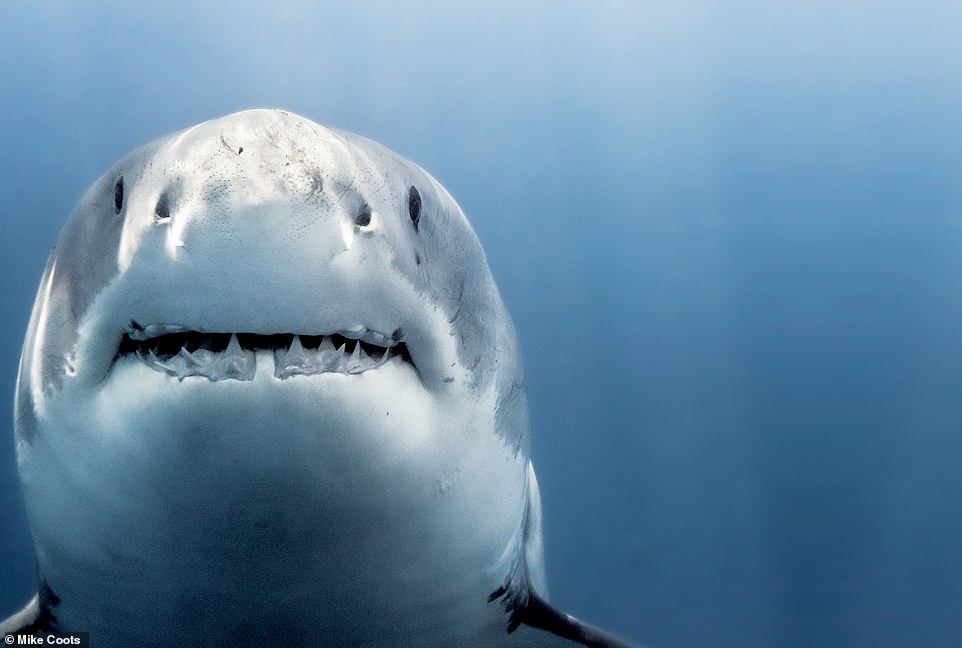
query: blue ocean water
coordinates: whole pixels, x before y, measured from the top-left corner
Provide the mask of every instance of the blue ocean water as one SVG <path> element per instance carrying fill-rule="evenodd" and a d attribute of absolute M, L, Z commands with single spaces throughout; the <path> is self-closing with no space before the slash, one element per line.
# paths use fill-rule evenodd
<path fill-rule="evenodd" d="M 247 107 L 276 106 L 371 137 L 423 165 L 453 193 L 474 223 L 519 333 L 528 371 L 536 465 L 544 499 L 549 578 L 554 603 L 595 623 L 656 648 L 962 646 L 962 170 L 962 4 L 924 0 L 895 7 L 859 0 L 766 3 L 759 0 L 571 3 L 325 2 L 89 2 L 8 0 L 0 4 L 0 133 L 0 274 L 5 277 L 0 329 L 0 575 L 0 616 L 26 601 L 35 586 L 30 543 L 18 490 L 12 436 L 12 396 L 20 344 L 43 264 L 62 222 L 85 188 L 122 154 L 153 137 Z"/>

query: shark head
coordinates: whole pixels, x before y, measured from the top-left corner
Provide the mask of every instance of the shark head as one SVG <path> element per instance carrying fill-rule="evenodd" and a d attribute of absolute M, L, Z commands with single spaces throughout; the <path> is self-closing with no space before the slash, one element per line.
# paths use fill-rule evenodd
<path fill-rule="evenodd" d="M 80 201 L 57 242 L 44 273 L 25 341 L 17 387 L 16 424 L 18 460 L 48 613 L 59 624 L 142 646 L 157 628 L 230 627 L 246 639 L 281 627 L 305 640 L 347 642 L 416 636 L 429 644 L 432 630 L 415 610 L 450 611 L 486 605 L 485 595 L 506 583 L 522 559 L 529 486 L 526 396 L 515 336 L 475 233 L 451 196 L 421 168 L 369 140 L 278 110 L 252 110 L 202 124 L 134 151 L 98 180 Z"/>
<path fill-rule="evenodd" d="M 218 355 L 237 335 L 239 367 L 248 367 L 249 351 L 273 350 L 277 378 L 333 372 L 358 373 L 372 366 L 371 359 L 399 357 L 416 373 L 422 388 L 435 392 L 450 386 L 480 391 L 505 372 L 520 376 L 513 334 L 476 236 L 456 203 L 437 182 L 417 166 L 369 140 L 322 126 L 283 111 L 253 110 L 208 122 L 135 151 L 103 176 L 83 198 L 65 228 L 45 272 L 22 362 L 20 405 L 29 400 L 40 410 L 69 376 L 89 385 L 108 383 L 133 355 L 140 354 L 150 367 L 181 379 L 194 375 L 212 379 L 250 380 L 253 374 L 241 369 L 221 375 L 211 354 L 189 357 L 198 348 Z M 289 347 L 315 348 L 346 343 L 346 354 L 363 357 L 322 367 L 283 367 Z M 516 446 L 523 442 L 520 430 L 505 431 Z M 186 353 L 174 361 L 171 355 L 181 341 Z"/>

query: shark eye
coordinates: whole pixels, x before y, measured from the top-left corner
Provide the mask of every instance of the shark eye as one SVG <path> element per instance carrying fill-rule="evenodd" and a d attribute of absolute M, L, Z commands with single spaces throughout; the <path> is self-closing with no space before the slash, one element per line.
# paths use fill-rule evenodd
<path fill-rule="evenodd" d="M 114 189 L 114 200 L 115 214 L 119 214 L 123 206 L 124 194 L 124 177 L 122 176 L 118 179 Z"/>
<path fill-rule="evenodd" d="M 422 202 L 420 194 L 414 186 L 411 186 L 409 190 L 409 196 L 408 205 L 410 217 L 416 232 L 418 228 Z"/>
<path fill-rule="evenodd" d="M 371 215 L 370 211 L 365 209 L 355 218 L 355 223 L 360 227 L 365 227 L 369 225 L 371 221 Z"/>

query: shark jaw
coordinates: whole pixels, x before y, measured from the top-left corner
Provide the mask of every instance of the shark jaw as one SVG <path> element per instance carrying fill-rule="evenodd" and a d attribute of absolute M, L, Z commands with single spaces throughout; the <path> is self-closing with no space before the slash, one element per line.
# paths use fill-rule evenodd
<path fill-rule="evenodd" d="M 230 380 L 248 381 L 253 379 L 257 371 L 259 355 L 263 366 L 266 355 L 272 358 L 274 377 L 282 380 L 296 376 L 307 376 L 325 373 L 358 374 L 379 368 L 391 360 L 414 365 L 406 345 L 400 341 L 400 329 L 395 330 L 390 336 L 365 328 L 321 335 L 233 333 L 206 333 L 177 326 L 153 325 L 137 326 L 122 338 L 115 361 L 123 361 L 132 356 L 150 368 L 181 380 L 190 377 L 202 377 L 211 381 Z"/>

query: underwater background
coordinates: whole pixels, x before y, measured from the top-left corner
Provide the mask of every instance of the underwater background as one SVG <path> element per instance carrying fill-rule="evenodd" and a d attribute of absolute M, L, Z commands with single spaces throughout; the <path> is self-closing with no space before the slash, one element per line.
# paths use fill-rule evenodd
<path fill-rule="evenodd" d="M 962 646 L 962 3 L 918 2 L 711 0 L 561 2 L 412 0 L 408 2 L 92 2 L 4 0 L 0 4 L 0 302 L 0 617 L 19 609 L 37 585 L 17 478 L 12 429 L 12 398 L 21 342 L 45 259 L 66 216 L 85 189 L 120 156 L 146 141 L 210 118 L 252 107 L 278 107 L 375 139 L 425 167 L 458 199 L 480 237 L 523 344 L 531 403 L 533 456 L 542 490 L 549 583 L 553 602 L 577 616 L 653 648 Z"/>

